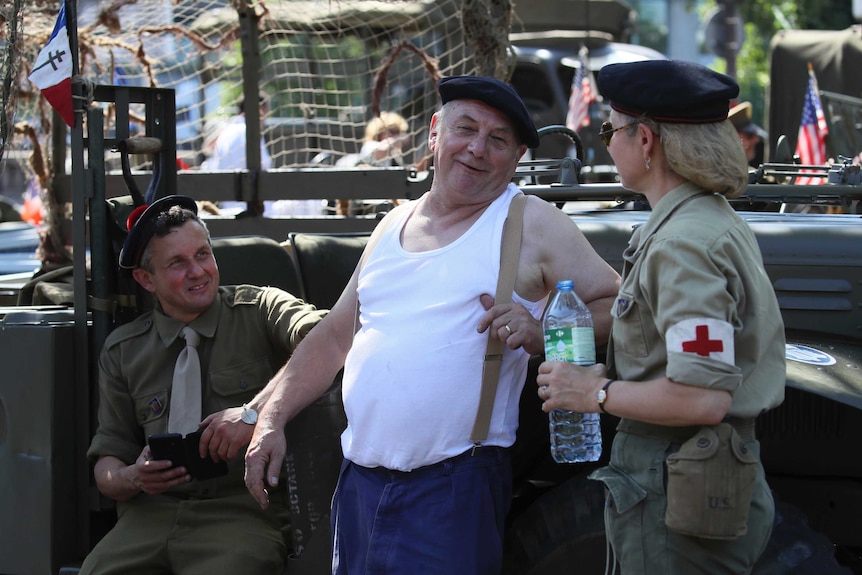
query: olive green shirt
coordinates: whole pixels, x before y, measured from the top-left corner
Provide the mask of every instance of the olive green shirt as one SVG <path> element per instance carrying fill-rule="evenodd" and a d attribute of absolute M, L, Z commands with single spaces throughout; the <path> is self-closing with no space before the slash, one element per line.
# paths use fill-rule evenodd
<path fill-rule="evenodd" d="M 752 417 L 778 405 L 783 400 L 785 379 L 785 344 L 783 320 L 753 232 L 722 196 L 708 192 L 689 182 L 670 192 L 658 202 L 645 225 L 634 231 L 624 255 L 624 266 L 620 291 L 612 309 L 613 321 L 608 360 L 612 371 L 621 380 L 646 381 L 666 376 L 676 382 L 707 388 L 726 390 L 734 396 L 728 416 Z M 695 324 L 700 331 L 682 346 L 672 334 L 694 329 Z M 722 341 L 715 328 L 725 328 L 724 353 L 711 353 Z"/>
<path fill-rule="evenodd" d="M 250 401 L 282 366 L 307 332 L 323 318 L 326 313 L 278 288 L 246 286 L 222 287 L 213 305 L 189 325 L 202 336 L 198 349 L 201 360 L 202 384 L 202 417 Z M 107 455 L 116 457 L 128 464 L 134 463 L 146 443 L 148 435 L 167 433 L 170 390 L 175 363 L 186 342 L 179 336 L 184 324 L 165 315 L 157 305 L 156 309 L 114 330 L 106 340 L 99 361 L 99 390 L 98 427 L 87 454 L 91 461 Z M 243 457 L 230 461 L 230 476 L 200 483 L 242 487 Z"/>

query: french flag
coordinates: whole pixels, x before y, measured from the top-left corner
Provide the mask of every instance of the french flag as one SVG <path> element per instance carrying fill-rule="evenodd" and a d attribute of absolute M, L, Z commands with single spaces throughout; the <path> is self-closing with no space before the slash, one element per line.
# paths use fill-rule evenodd
<path fill-rule="evenodd" d="M 28 78 L 41 92 L 48 102 L 60 115 L 69 127 L 74 127 L 74 119 L 71 80 L 73 68 L 66 18 L 65 1 L 61 5 L 56 24 L 47 44 L 40 52 L 31 73 Z"/>

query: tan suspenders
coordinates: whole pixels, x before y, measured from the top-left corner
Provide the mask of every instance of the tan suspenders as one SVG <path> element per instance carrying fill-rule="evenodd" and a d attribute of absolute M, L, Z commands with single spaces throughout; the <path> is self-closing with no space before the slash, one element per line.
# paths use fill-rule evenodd
<path fill-rule="evenodd" d="M 520 251 L 523 223 L 523 213 L 526 196 L 518 193 L 512 200 L 504 227 L 501 250 L 501 267 L 495 295 L 495 304 L 510 303 L 516 277 Z M 484 359 L 480 400 L 470 439 L 474 446 L 481 445 L 487 438 L 502 362 L 503 341 L 493 338 L 489 329 L 486 353 Z"/>

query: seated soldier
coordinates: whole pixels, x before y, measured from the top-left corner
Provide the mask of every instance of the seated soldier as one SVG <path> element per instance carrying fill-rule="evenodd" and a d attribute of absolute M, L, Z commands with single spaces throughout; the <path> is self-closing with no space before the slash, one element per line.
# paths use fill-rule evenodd
<path fill-rule="evenodd" d="M 219 286 L 219 274 L 206 225 L 198 218 L 196 202 L 185 196 L 170 196 L 134 211 L 129 219 L 130 231 L 120 255 L 120 267 L 129 269 L 136 282 L 154 295 L 155 309 L 114 330 L 106 340 L 99 362 L 99 391 L 98 428 L 87 454 L 95 463 L 95 480 L 100 493 L 117 502 L 118 522 L 85 559 L 82 574 L 282 574 L 289 544 L 287 490 L 272 491 L 268 510 L 261 510 L 243 484 L 243 457 L 259 410 L 271 393 L 265 385 L 324 313 L 278 288 L 243 286 L 231 289 Z M 189 469 L 152 456 L 147 437 L 168 432 L 184 434 L 201 429 L 199 455 L 227 462 L 227 475 L 203 480 L 193 479 Z M 179 356 L 199 357 L 199 375 L 182 384 L 173 376 Z M 197 354 L 183 349 L 198 339 Z"/>

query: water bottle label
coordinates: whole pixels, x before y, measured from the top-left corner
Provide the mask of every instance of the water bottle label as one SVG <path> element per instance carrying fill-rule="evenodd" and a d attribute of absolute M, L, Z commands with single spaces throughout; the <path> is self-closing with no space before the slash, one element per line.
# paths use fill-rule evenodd
<path fill-rule="evenodd" d="M 557 328 L 545 330 L 544 334 L 545 352 L 545 360 L 550 361 L 564 361 L 579 365 L 595 365 L 596 357 L 594 331 L 592 327 L 572 327 L 570 328 Z"/>

